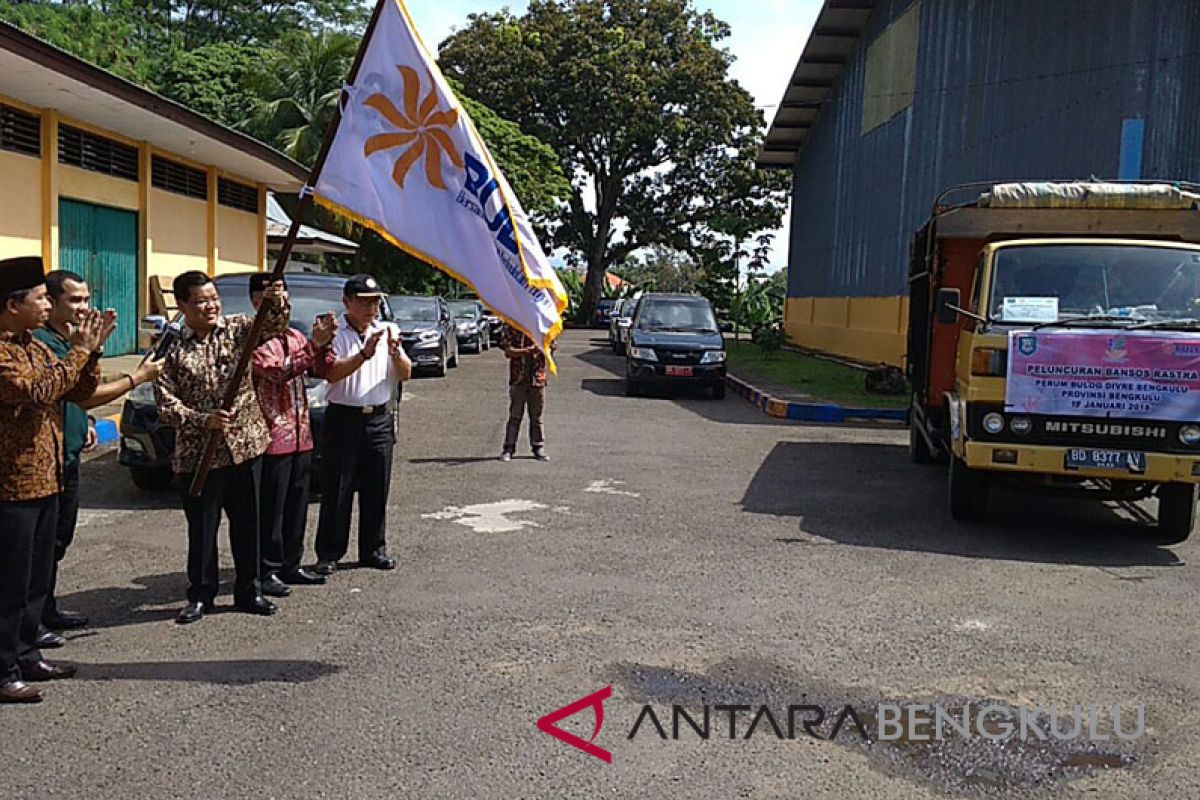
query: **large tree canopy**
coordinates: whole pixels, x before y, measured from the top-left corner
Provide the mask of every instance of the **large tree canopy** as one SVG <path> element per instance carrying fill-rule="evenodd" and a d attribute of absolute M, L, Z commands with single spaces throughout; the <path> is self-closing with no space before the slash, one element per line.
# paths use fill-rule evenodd
<path fill-rule="evenodd" d="M 718 45 L 729 35 L 729 27 L 711 14 L 694 11 L 689 0 L 532 0 L 527 13 L 519 18 L 508 11 L 470 16 L 468 25 L 441 44 L 442 69 L 462 83 L 469 95 L 486 98 L 489 106 L 556 149 L 572 182 L 569 211 L 555 232 L 554 242 L 588 267 L 583 313 L 589 313 L 602 293 L 603 272 L 642 248 L 660 243 L 703 259 L 729 262 L 742 243 L 756 232 L 778 227 L 784 205 L 781 178 L 752 170 L 763 122 L 748 93 L 728 76 L 732 56 Z"/>

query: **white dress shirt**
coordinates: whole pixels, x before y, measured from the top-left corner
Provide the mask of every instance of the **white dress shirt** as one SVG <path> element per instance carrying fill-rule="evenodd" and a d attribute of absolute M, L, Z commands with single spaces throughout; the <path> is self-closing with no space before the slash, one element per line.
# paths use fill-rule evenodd
<path fill-rule="evenodd" d="M 358 353 L 367 339 L 377 331 L 383 331 L 384 335 L 378 343 L 374 355 L 347 377 L 329 387 L 328 402 L 335 404 L 358 407 L 367 406 L 384 406 L 393 400 L 397 377 L 389 352 L 388 342 L 389 334 L 399 340 L 401 333 L 396 324 L 375 320 L 365 334 L 361 334 L 341 315 L 338 328 L 331 345 L 335 359 L 339 361 Z"/>

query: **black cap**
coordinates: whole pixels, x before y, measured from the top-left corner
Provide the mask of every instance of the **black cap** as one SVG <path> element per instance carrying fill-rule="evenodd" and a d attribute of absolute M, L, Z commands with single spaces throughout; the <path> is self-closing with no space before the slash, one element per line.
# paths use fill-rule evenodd
<path fill-rule="evenodd" d="M 42 258 L 37 256 L 30 256 L 7 259 L 0 261 L 0 294 L 27 290 L 35 288 L 45 283 L 45 274 Z"/>
<path fill-rule="evenodd" d="M 373 276 L 366 274 L 358 274 L 348 279 L 344 286 L 343 292 L 344 296 L 369 296 L 382 297 L 386 294 L 380 284 Z"/>
<path fill-rule="evenodd" d="M 286 282 L 282 276 L 273 280 L 273 273 L 261 272 L 250 274 L 249 283 L 249 290 L 250 294 L 261 292 L 265 290 L 267 284 L 276 280 L 283 283 L 285 290 L 287 287 Z"/>

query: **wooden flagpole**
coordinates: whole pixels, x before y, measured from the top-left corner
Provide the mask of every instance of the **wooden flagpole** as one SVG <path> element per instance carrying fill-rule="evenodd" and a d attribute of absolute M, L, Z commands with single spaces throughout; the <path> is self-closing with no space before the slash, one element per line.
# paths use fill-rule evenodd
<path fill-rule="evenodd" d="M 285 240 L 271 274 L 274 281 L 282 277 L 300 229 L 312 206 L 315 187 L 342 119 L 343 102 L 350 102 L 348 94 L 344 88 L 336 105 L 335 116 L 326 130 L 320 151 L 310 172 L 308 183 L 304 188 Z M 231 411 L 246 374 L 257 341 L 265 324 L 267 308 L 265 302 L 258 310 L 249 334 L 244 344 L 232 377 L 226 387 L 221 406 L 224 411 Z M 189 494 L 193 497 L 201 495 L 221 440 L 221 435 L 216 431 L 209 430 L 206 436 L 204 452 L 189 489 Z M 353 87 L 384 4 L 395 0 L 378 0 L 349 73 L 347 85 Z"/>

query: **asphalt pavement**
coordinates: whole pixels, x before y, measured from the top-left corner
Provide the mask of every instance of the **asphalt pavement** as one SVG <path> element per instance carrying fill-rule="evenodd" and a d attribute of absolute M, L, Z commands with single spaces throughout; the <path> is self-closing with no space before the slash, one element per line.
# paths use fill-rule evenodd
<path fill-rule="evenodd" d="M 1 798 L 431 798 L 686 797 L 690 798 L 1199 797 L 1196 542 L 1164 549 L 1146 539 L 1144 517 L 1153 510 L 999 492 L 986 524 L 954 524 L 945 507 L 944 467 L 908 464 L 903 431 L 889 428 L 804 426 L 768 418 L 737 396 L 624 398 L 620 364 L 598 332 L 568 331 L 547 401 L 548 464 L 530 459 L 526 441 L 512 463 L 497 462 L 506 411 L 506 367 L 500 351 L 466 356 L 447 378 L 417 378 L 406 387 L 389 517 L 389 547 L 401 566 L 389 573 L 346 567 L 324 587 L 298 587 L 270 620 L 232 613 L 228 585 L 219 601 L 227 609 L 188 627 L 172 623 L 184 597 L 185 529 L 175 494 L 141 494 L 109 453 L 85 465 L 81 525 L 60 577 L 62 606 L 90 614 L 93 624 L 51 655 L 80 665 L 78 678 L 48 685 L 41 705 L 0 707 Z M 930 704 L 953 710 L 995 702 L 1008 709 L 1145 706 L 1144 736 L 1104 742 L 994 740 L 978 735 L 933 742 L 877 739 L 879 704 Z M 576 714 L 556 723 L 580 748 L 538 729 L 538 719 L 589 695 Z M 817 706 L 827 713 L 810 734 L 787 725 L 788 707 Z M 712 722 L 705 739 L 672 706 L 700 724 L 706 707 Z"/>

